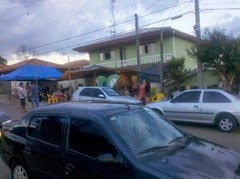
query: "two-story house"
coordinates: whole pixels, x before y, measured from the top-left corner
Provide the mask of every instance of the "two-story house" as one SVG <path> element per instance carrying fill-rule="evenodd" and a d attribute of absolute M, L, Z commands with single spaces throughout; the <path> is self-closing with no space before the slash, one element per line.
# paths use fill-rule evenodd
<path fill-rule="evenodd" d="M 173 57 L 185 57 L 185 65 L 186 69 L 189 69 L 196 73 L 197 71 L 197 64 L 196 60 L 191 58 L 187 53 L 187 49 L 189 49 L 197 42 L 197 38 L 193 36 L 172 28 L 170 27 L 163 27 L 161 28 L 155 28 L 139 29 L 138 35 L 139 39 L 139 54 L 137 54 L 136 36 L 136 32 L 134 31 L 119 35 L 118 35 L 102 40 L 75 48 L 73 50 L 84 53 L 88 52 L 90 59 L 90 64 L 94 64 L 101 65 L 107 67 L 114 68 L 121 72 L 121 69 L 139 69 L 139 65 L 141 70 L 148 67 L 152 64 L 157 65 L 161 62 L 161 50 L 160 46 L 162 41 L 163 47 L 163 63 L 165 63 Z M 196 78 L 191 80 L 191 85 L 197 86 L 197 82 Z M 156 71 L 157 76 L 161 74 L 160 71 Z M 140 56 L 139 60 L 137 60 L 137 56 Z M 190 82 L 186 82 L 186 84 Z"/>

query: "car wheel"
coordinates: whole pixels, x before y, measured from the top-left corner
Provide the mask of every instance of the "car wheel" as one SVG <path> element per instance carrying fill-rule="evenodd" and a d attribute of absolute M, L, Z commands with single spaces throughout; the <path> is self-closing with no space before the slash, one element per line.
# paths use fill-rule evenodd
<path fill-rule="evenodd" d="M 236 123 L 234 118 L 233 117 L 233 116 L 226 114 L 225 115 L 221 115 L 218 119 L 218 123 L 217 124 L 219 129 L 224 132 L 230 132 L 236 127 Z"/>
<path fill-rule="evenodd" d="M 21 162 L 18 161 L 14 163 L 12 167 L 11 172 L 12 179 L 30 179 L 29 173 L 27 167 Z"/>

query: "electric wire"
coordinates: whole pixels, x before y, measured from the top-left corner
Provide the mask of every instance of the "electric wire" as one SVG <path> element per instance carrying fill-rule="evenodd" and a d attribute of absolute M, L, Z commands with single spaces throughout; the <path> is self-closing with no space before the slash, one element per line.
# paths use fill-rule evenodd
<path fill-rule="evenodd" d="M 70 37 L 60 40 L 53 42 L 52 42 L 34 47 L 35 49 L 38 48 L 50 45 L 61 42 L 65 41 L 82 36 L 89 34 L 94 33 L 101 30 L 105 29 L 107 28 L 100 28 L 102 29 L 93 30 L 93 31 L 78 35 Z M 240 8 L 211 8 L 207 9 L 201 9 L 201 11 L 220 10 L 239 10 Z M 59 49 L 65 49 L 74 47 L 77 45 L 72 45 L 70 46 L 69 46 L 57 49 L 51 50 L 47 52 L 39 53 L 41 54 L 45 54 L 50 52 L 59 51 Z M 168 17 L 168 18 L 157 21 L 150 23 L 146 24 L 143 26 L 140 27 L 144 27 L 160 22 L 165 21 L 170 19 L 172 19 Z M 155 13 L 160 11 L 156 11 L 155 12 L 141 16 L 138 18 L 142 18 Z M 11 53 L 3 55 L 4 56 L 8 56 L 16 53 Z M 185 15 L 189 13 L 193 13 L 193 11 L 188 11 L 190 12 L 182 13 Z M 87 41 L 89 42 L 85 42 L 84 44 L 91 42 L 92 41 Z M 164 10 L 166 9 L 162 9 L 161 11 Z M 169 6 L 168 10 L 170 8 Z M 133 20 L 128 20 L 131 21 Z M 95 39 L 98 40 L 100 39 Z M 125 23 L 124 21 L 123 23 Z M 120 25 L 119 23 L 118 25 Z M 76 44 L 78 45 L 80 44 Z"/>

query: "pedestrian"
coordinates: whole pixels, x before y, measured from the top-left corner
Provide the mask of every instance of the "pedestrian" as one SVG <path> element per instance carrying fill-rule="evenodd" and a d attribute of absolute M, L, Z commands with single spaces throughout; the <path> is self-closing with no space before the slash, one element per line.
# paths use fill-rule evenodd
<path fill-rule="evenodd" d="M 31 82 L 30 95 L 31 99 L 32 109 L 36 109 L 34 108 L 39 107 L 39 88 L 36 86 L 35 82 Z"/>
<path fill-rule="evenodd" d="M 21 112 L 25 113 L 26 111 L 27 113 L 26 107 L 26 103 L 25 99 L 27 96 L 26 91 L 25 91 L 23 82 L 20 82 L 19 85 L 18 89 L 17 87 L 17 92 L 19 100 L 20 100 L 20 104 Z"/>
<path fill-rule="evenodd" d="M 30 94 L 30 89 L 31 87 L 29 82 L 27 82 L 25 86 L 26 93 L 27 95 L 27 99 L 29 103 L 31 103 Z"/>
<path fill-rule="evenodd" d="M 126 96 L 130 96 L 130 94 L 129 90 L 127 86 L 125 86 L 123 90 L 123 94 Z"/>
<path fill-rule="evenodd" d="M 150 102 L 151 91 L 151 87 L 150 82 L 146 80 L 145 93 L 145 104 L 149 104 Z"/>
<path fill-rule="evenodd" d="M 143 80 L 143 81 L 140 85 L 138 89 L 138 93 L 137 98 L 142 101 L 142 104 L 145 105 L 145 92 L 146 80 Z"/>

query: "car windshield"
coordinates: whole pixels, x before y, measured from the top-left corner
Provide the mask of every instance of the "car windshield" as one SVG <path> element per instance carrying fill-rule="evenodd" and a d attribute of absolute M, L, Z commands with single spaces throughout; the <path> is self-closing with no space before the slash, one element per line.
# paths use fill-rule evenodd
<path fill-rule="evenodd" d="M 120 96 L 120 94 L 118 92 L 111 88 L 102 88 L 103 91 L 109 96 Z"/>
<path fill-rule="evenodd" d="M 159 115 L 153 111 L 147 108 L 142 108 L 139 110 L 131 110 L 125 113 L 121 113 L 113 116 L 112 115 L 110 119 L 111 123 L 117 132 L 125 143 L 136 156 L 138 156 L 146 151 L 154 151 L 150 149 L 156 149 L 165 148 L 171 145 L 173 141 L 176 141 L 184 137 L 184 134 L 168 122 Z"/>

